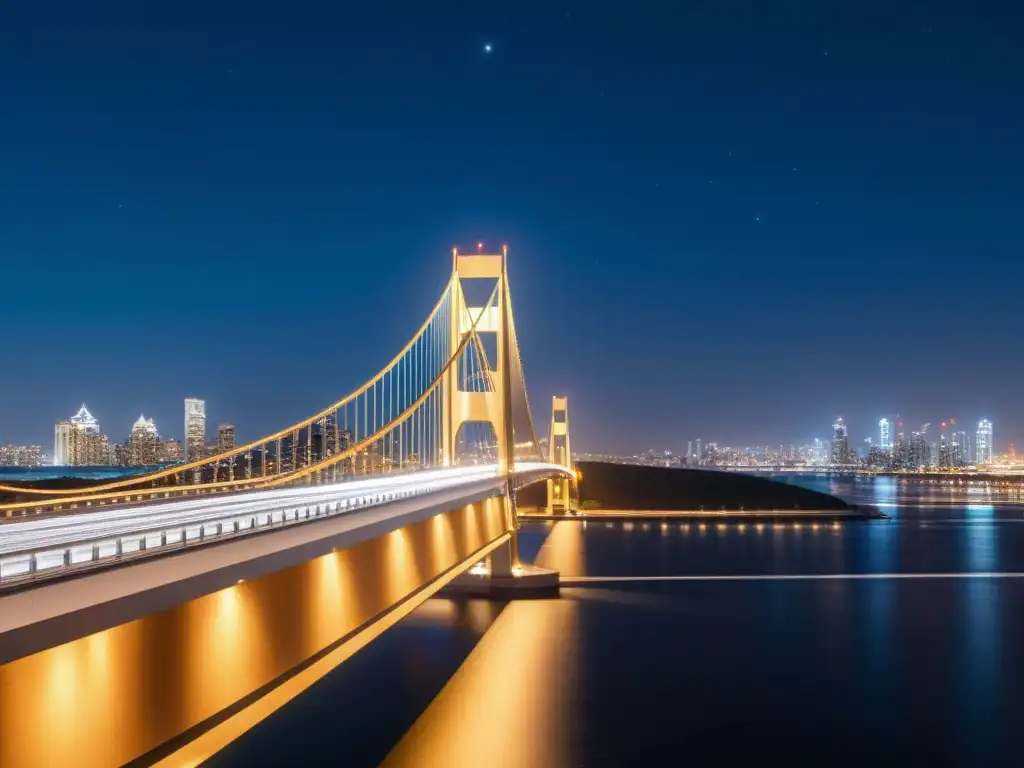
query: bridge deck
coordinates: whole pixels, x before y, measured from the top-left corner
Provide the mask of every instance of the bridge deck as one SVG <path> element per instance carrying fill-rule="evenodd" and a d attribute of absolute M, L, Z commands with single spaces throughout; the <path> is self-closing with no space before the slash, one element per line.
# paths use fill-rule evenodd
<path fill-rule="evenodd" d="M 225 588 L 242 580 L 250 580 L 312 559 L 337 548 L 347 548 L 429 517 L 500 493 L 503 480 L 492 478 L 423 496 L 400 500 L 362 511 L 229 540 L 212 545 L 71 578 L 45 582 L 37 587 L 0 596 L 0 664 L 185 602 Z"/>

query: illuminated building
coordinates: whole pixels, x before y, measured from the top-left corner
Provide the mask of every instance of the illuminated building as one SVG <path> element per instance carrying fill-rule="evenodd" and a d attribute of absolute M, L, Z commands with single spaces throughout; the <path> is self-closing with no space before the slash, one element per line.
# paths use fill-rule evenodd
<path fill-rule="evenodd" d="M 909 442 L 904 432 L 898 432 L 896 438 L 893 451 L 893 466 L 896 468 L 905 468 L 909 466 Z"/>
<path fill-rule="evenodd" d="M 180 462 L 183 456 L 182 443 L 176 438 L 173 437 L 163 442 L 162 460 L 172 462 Z"/>
<path fill-rule="evenodd" d="M 55 425 L 54 466 L 97 466 L 109 463 L 109 446 L 107 436 L 99 434 L 99 423 L 83 404 L 76 415 Z"/>
<path fill-rule="evenodd" d="M 954 442 L 957 446 L 958 450 L 958 466 L 966 466 L 973 463 L 973 455 L 971 451 L 971 444 L 970 437 L 967 432 L 963 430 L 955 431 L 953 435 Z"/>
<path fill-rule="evenodd" d="M 333 414 L 326 416 L 320 423 L 322 456 L 327 457 L 334 455 L 338 450 L 338 438 L 340 437 L 338 430 L 336 416 Z"/>
<path fill-rule="evenodd" d="M 184 400 L 185 406 L 185 458 L 186 462 L 198 460 L 204 457 L 206 450 L 206 417 L 205 400 L 188 398 Z"/>
<path fill-rule="evenodd" d="M 920 431 L 916 431 L 911 434 L 907 459 L 907 468 L 918 469 L 929 466 L 931 453 L 927 440 L 927 431 L 930 424 L 924 424 Z"/>
<path fill-rule="evenodd" d="M 831 463 L 837 465 L 848 465 L 854 463 L 853 454 L 849 446 L 847 427 L 844 423 L 842 417 L 839 417 L 833 425 L 833 437 L 831 455 Z"/>
<path fill-rule="evenodd" d="M 235 429 L 234 425 L 226 423 L 218 424 L 217 437 L 217 453 L 222 453 L 232 450 L 236 447 L 235 434 Z"/>
<path fill-rule="evenodd" d="M 66 421 L 57 422 L 55 426 L 55 434 L 53 460 L 54 466 L 64 466 L 69 465 L 71 433 L 75 429 L 71 422 L 66 420 Z"/>
<path fill-rule="evenodd" d="M 879 446 L 870 445 L 868 449 L 867 458 L 867 466 L 874 469 L 884 469 L 890 466 L 892 459 L 892 455 L 888 452 L 882 450 Z"/>
<path fill-rule="evenodd" d="M 160 442 L 157 429 L 152 419 L 147 419 L 141 414 L 139 418 L 134 424 L 127 442 L 125 458 L 127 466 L 150 466 L 158 463 L 158 455 L 160 448 Z"/>
<path fill-rule="evenodd" d="M 37 467 L 42 465 L 43 459 L 42 446 L 16 445 L 11 444 L 4 446 L 0 446 L 0 466 L 31 467 Z"/>
<path fill-rule="evenodd" d="M 993 427 L 991 421 L 984 419 L 979 422 L 976 434 L 975 447 L 975 463 L 979 465 L 986 465 L 991 463 L 993 459 Z"/>
<path fill-rule="evenodd" d="M 879 450 L 892 453 L 893 448 L 891 424 L 888 418 L 882 418 L 879 422 Z"/>
<path fill-rule="evenodd" d="M 942 468 L 950 468 L 955 466 L 955 462 L 954 455 L 955 451 L 952 443 L 948 441 L 946 433 L 944 431 L 940 433 L 940 438 L 938 452 L 938 465 Z"/>

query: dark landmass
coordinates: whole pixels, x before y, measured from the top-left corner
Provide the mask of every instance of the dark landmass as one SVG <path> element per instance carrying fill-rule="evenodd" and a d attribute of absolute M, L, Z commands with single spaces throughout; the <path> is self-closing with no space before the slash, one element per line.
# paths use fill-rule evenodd
<path fill-rule="evenodd" d="M 579 490 L 581 507 L 593 507 L 611 510 L 749 510 L 801 509 L 808 510 L 848 510 L 852 507 L 836 497 L 761 477 L 708 470 L 638 466 L 581 461 L 578 465 L 583 477 Z M 91 479 L 65 477 L 45 479 L 22 484 L 28 487 L 46 489 L 83 488 L 110 482 L 115 478 Z M 520 505 L 542 507 L 546 505 L 546 484 L 537 483 L 520 490 L 516 497 Z M 33 500 L 32 496 L 0 491 L 0 503 Z"/>
<path fill-rule="evenodd" d="M 581 462 L 577 465 L 582 474 L 579 492 L 581 510 L 590 507 L 611 510 L 648 510 L 667 511 L 700 510 L 850 510 L 855 508 L 834 496 L 761 477 L 701 469 L 653 467 L 593 462 Z M 528 506 L 542 506 L 546 504 L 546 486 L 542 483 L 520 490 L 517 496 L 519 503 Z"/>

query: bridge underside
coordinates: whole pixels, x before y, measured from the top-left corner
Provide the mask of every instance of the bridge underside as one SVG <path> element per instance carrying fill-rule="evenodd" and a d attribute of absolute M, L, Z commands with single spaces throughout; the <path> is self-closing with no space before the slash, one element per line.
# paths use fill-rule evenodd
<path fill-rule="evenodd" d="M 502 497 L 491 497 L 460 506 L 411 511 L 407 517 L 379 518 L 359 531 L 336 529 L 345 519 L 306 525 L 306 540 L 253 559 L 229 551 L 297 532 L 283 531 L 80 578 L 0 598 L 0 676 L 0 765 L 109 766 L 140 759 L 147 763 L 182 749 L 198 760 L 221 747 L 217 734 L 248 710 L 299 680 L 311 667 L 366 642 L 507 540 Z M 169 569 L 181 568 L 188 558 L 201 558 L 205 567 L 168 581 Z M 130 593 L 111 591 L 116 584 L 140 586 Z M 16 615 L 27 617 L 19 626 L 2 618 Z M 64 610 L 78 600 L 79 610 Z"/>

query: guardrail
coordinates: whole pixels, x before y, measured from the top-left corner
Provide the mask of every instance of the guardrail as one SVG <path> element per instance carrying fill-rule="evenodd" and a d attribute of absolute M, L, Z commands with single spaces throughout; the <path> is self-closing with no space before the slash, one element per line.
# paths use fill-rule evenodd
<path fill-rule="evenodd" d="M 266 511 L 226 514 L 223 519 L 162 525 L 115 535 L 96 535 L 67 542 L 0 554 L 0 588 L 15 587 L 69 573 L 114 565 L 129 560 L 162 554 L 182 548 L 206 544 L 232 537 L 344 514 L 381 504 L 429 494 L 452 486 L 451 482 L 440 481 L 422 487 L 362 493 L 332 502 L 308 503 L 282 502 L 281 508 Z M 517 473 L 514 482 L 516 487 L 534 482 L 549 473 L 542 469 Z M 338 491 L 352 490 L 350 485 L 341 484 Z M 504 494 L 504 488 L 497 487 L 495 493 Z M 494 477 L 494 481 L 500 485 L 500 478 Z"/>
<path fill-rule="evenodd" d="M 178 549 L 238 535 L 344 514 L 380 504 L 432 493 L 444 484 L 422 488 L 372 493 L 333 502 L 304 505 L 287 505 L 284 509 L 227 516 L 222 520 L 152 528 L 114 536 L 93 536 L 59 545 L 28 549 L 0 555 L 0 586 L 11 586 L 64 573 L 71 569 L 82 569 L 144 556 L 167 553 L 168 548 Z"/>

